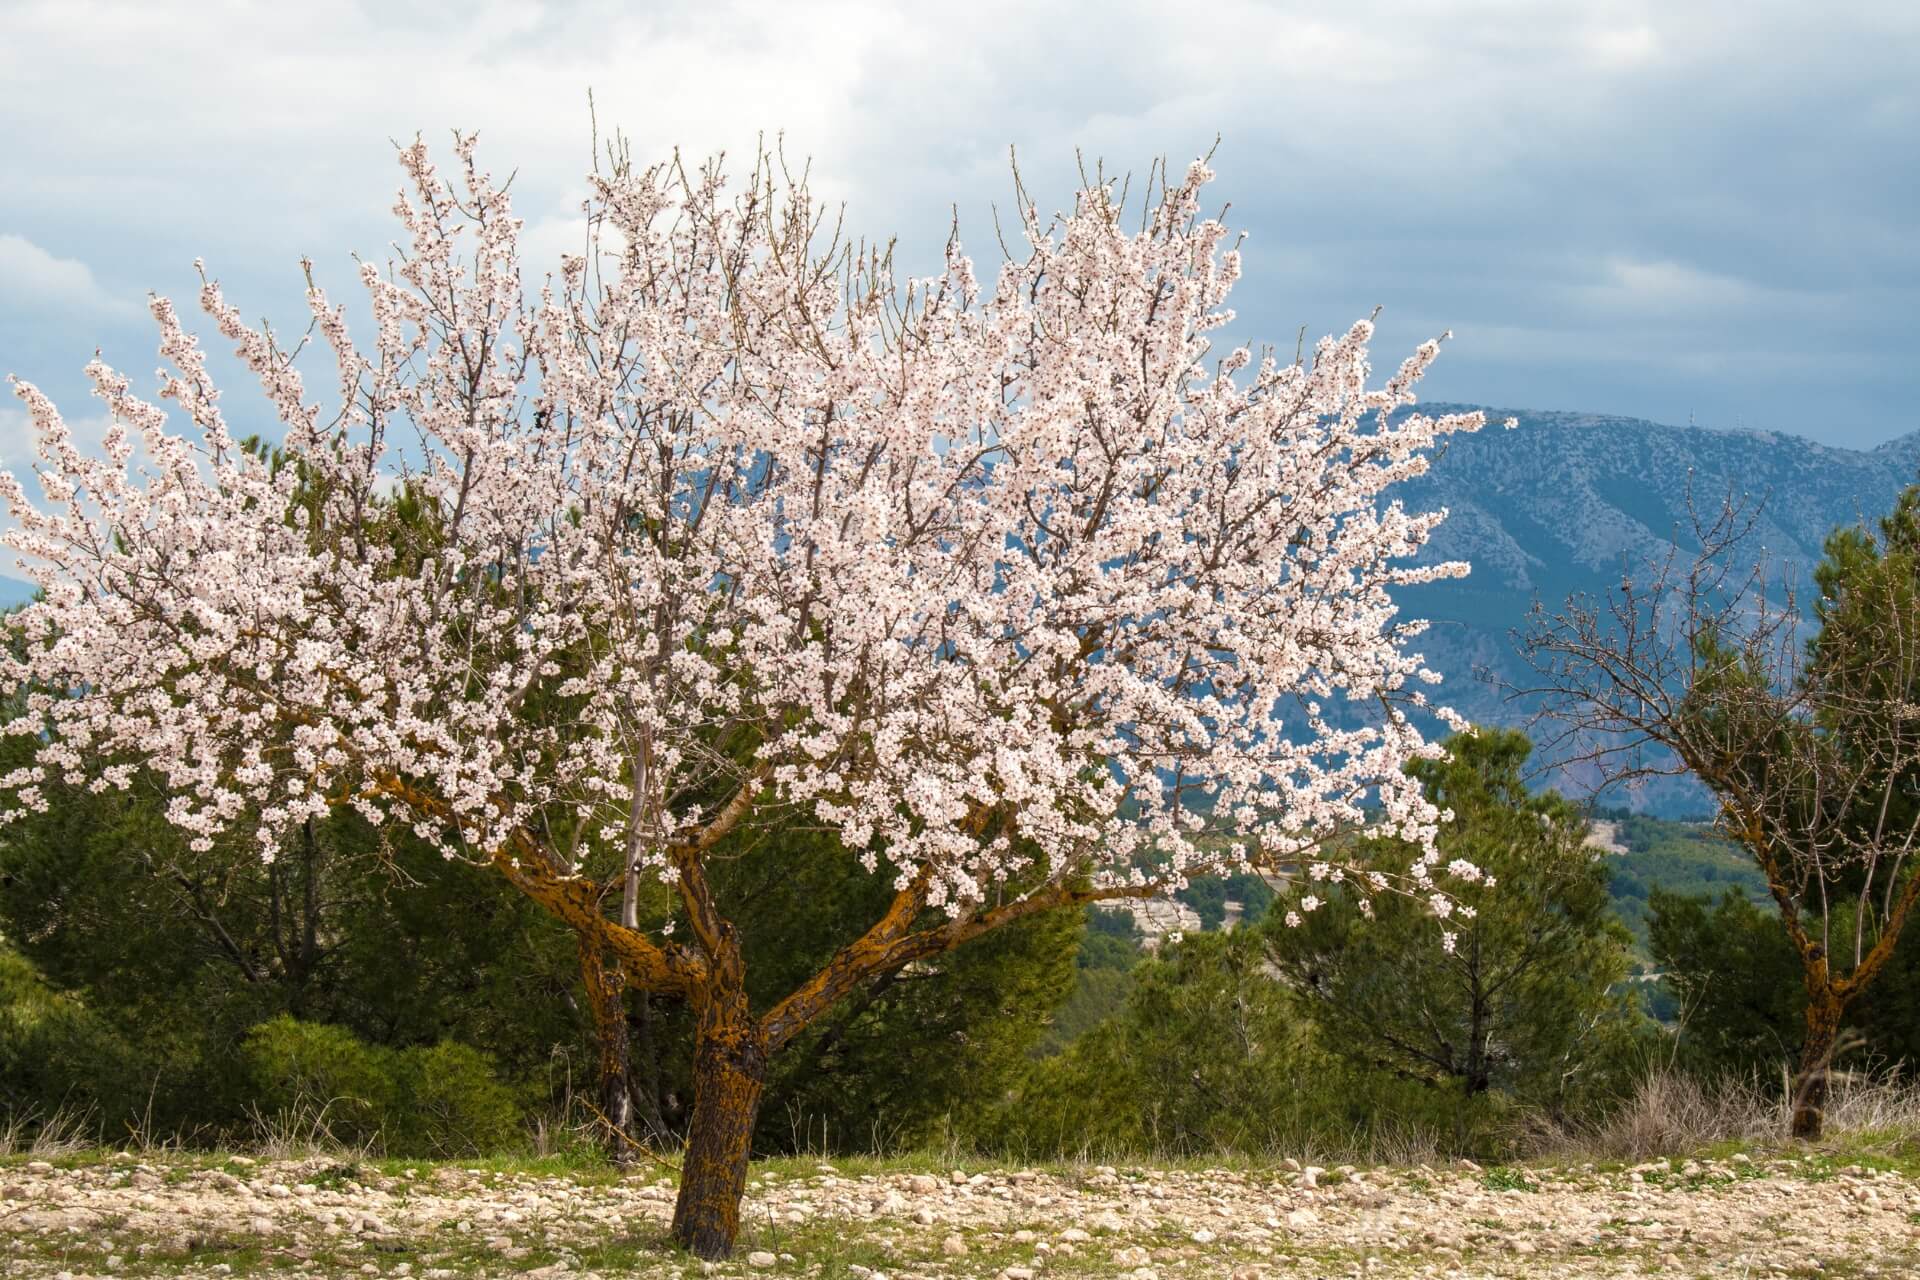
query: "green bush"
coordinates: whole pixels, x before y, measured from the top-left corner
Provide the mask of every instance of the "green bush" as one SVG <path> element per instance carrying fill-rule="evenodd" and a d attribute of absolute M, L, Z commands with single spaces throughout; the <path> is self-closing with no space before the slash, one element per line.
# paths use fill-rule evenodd
<path fill-rule="evenodd" d="M 71 994 L 52 990 L 30 963 L 9 948 L 0 945 L 0 1105 L 9 1115 L 46 1120 L 60 1113 L 114 1135 L 137 1118 L 148 1066 L 115 1030 Z"/>
<path fill-rule="evenodd" d="M 343 1143 L 354 1144 L 381 1142 L 400 1100 L 394 1051 L 366 1044 L 341 1027 L 302 1022 L 282 1014 L 251 1029 L 242 1044 L 242 1057 L 260 1111 L 271 1114 L 317 1116 L 326 1130 Z"/>
<path fill-rule="evenodd" d="M 396 1055 L 403 1109 L 391 1128 L 390 1145 L 400 1148 L 404 1154 L 440 1158 L 490 1153 L 514 1146 L 522 1135 L 523 1111 L 515 1092 L 497 1078 L 495 1063 L 489 1056 L 468 1045 L 447 1041 L 437 1045 L 405 1050 Z"/>
<path fill-rule="evenodd" d="M 297 1021 L 283 1014 L 251 1029 L 241 1050 L 258 1109 L 265 1114 L 316 1118 L 332 1137 L 347 1144 L 374 1144 L 392 1156 L 440 1158 L 492 1153 L 514 1145 L 522 1131 L 523 1110 L 515 1091 L 499 1079 L 494 1059 L 470 1046 L 450 1041 L 398 1050 L 366 1044 L 341 1027 Z"/>
<path fill-rule="evenodd" d="M 1509 1159 L 1519 1116 L 1515 1102 L 1501 1091 L 1470 1095 L 1456 1082 L 1416 1081 L 1351 1061 L 1322 1043 L 1303 1000 L 1269 973 L 1263 937 L 1258 930 L 1189 935 L 1127 974 L 1091 970 L 1130 981 L 1120 1011 L 1075 1038 L 1062 1052 L 1032 1062 L 1018 1084 L 981 1117 L 971 1140 L 981 1148 L 1022 1160 L 1059 1157 L 1160 1158 L 1231 1152 L 1253 1155 L 1348 1155 L 1387 1151 L 1415 1160 L 1437 1154 Z"/>
<path fill-rule="evenodd" d="M 1447 886 L 1474 913 L 1458 912 L 1444 924 L 1455 944 L 1444 948 L 1428 901 L 1412 893 L 1376 892 L 1364 914 L 1350 886 L 1298 883 L 1259 928 L 1278 980 L 1300 995 L 1322 1045 L 1358 1071 L 1381 1071 L 1432 1086 L 1436 1096 L 1473 1097 L 1496 1092 L 1565 1120 L 1584 1114 L 1626 1092 L 1647 1028 L 1629 987 L 1630 937 L 1609 911 L 1608 865 L 1584 844 L 1588 826 L 1578 810 L 1554 792 L 1531 792 L 1525 782 L 1530 743 L 1518 732 L 1485 728 L 1447 740 L 1447 758 L 1409 764 L 1430 802 L 1454 813 L 1437 838 L 1443 863 L 1462 858 L 1494 878 L 1493 886 Z M 1422 851 L 1416 845 L 1376 840 L 1372 865 L 1407 885 Z"/>
<path fill-rule="evenodd" d="M 1678 1065 L 1703 1078 L 1779 1079 L 1780 1064 L 1798 1057 L 1804 1035 L 1806 996 L 1800 964 L 1773 902 L 1751 900 L 1736 886 L 1716 902 L 1655 890 L 1650 896 L 1650 950 L 1676 1008 Z M 1844 1063 L 1849 1067 L 1920 1063 L 1920 933 L 1904 933 L 1872 986 L 1848 1005 L 1842 1020 Z M 1834 935 L 1852 938 L 1852 912 L 1836 908 Z"/>

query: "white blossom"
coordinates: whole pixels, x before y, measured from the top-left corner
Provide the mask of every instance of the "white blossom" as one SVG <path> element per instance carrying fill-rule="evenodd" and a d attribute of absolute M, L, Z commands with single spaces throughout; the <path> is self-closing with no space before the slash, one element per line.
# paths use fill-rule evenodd
<path fill-rule="evenodd" d="M 807 249 L 815 212 L 804 186 L 780 195 L 764 167 L 731 196 L 718 168 L 668 166 L 591 176 L 594 249 L 530 280 L 517 258 L 521 225 L 465 136 L 449 183 L 418 141 L 402 150 L 401 253 L 360 268 L 369 336 L 316 285 L 307 294 L 313 332 L 332 367 L 317 379 L 208 280 L 197 301 L 279 417 L 279 462 L 239 448 L 200 348 L 166 298 L 152 303 L 164 368 L 155 402 L 97 359 L 87 371 L 112 420 L 102 458 L 82 452 L 53 403 L 28 381 L 13 383 L 37 430 L 39 502 L 9 473 L 0 478 L 23 571 L 47 594 L 12 617 L 19 647 L 0 662 L 30 693 L 8 732 L 43 739 L 37 762 L 0 780 L 22 808 L 43 808 L 47 779 L 82 776 L 118 787 L 150 769 L 172 796 L 166 816 L 199 846 L 248 824 L 270 851 L 286 830 L 339 804 L 409 826 L 453 856 L 523 858 L 561 831 L 578 834 L 558 864 L 568 875 L 604 855 L 671 883 L 732 794 L 756 814 L 798 814 L 836 830 L 867 864 L 958 917 L 1022 876 L 1134 894 L 1231 865 L 1306 865 L 1316 882 L 1365 870 L 1322 852 L 1330 835 L 1366 823 L 1430 849 L 1440 816 L 1402 766 L 1437 752 L 1417 721 L 1456 719 L 1410 687 L 1433 682 L 1392 589 L 1464 575 L 1463 563 L 1412 564 L 1444 513 L 1408 511 L 1388 492 L 1425 471 L 1432 447 L 1482 417 L 1406 412 L 1439 342 L 1424 343 L 1380 388 L 1368 388 L 1370 321 L 1320 341 L 1306 363 L 1214 345 L 1240 265 L 1235 237 L 1201 208 L 1208 169 L 1196 164 L 1138 228 L 1099 187 L 1049 223 L 1027 210 L 1024 245 L 988 280 L 954 243 L 939 274 L 896 287 L 884 257 L 837 264 Z M 1332 719 L 1332 705 L 1389 711 Z"/>

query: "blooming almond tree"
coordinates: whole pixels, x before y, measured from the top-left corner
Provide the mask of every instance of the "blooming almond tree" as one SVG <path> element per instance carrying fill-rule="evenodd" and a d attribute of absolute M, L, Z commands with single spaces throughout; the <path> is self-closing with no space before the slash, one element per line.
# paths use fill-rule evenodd
<path fill-rule="evenodd" d="M 8 674 L 29 693 L 10 731 L 42 740 L 35 763 L 0 780 L 23 808 L 55 777 L 121 788 L 146 775 L 169 793 L 168 818 L 199 842 L 244 825 L 269 857 L 288 827 L 342 804 L 487 865 L 577 931 L 603 996 L 629 986 L 686 998 L 697 1024 L 694 1100 L 674 1234 L 698 1255 L 723 1257 L 734 1245 L 751 1132 L 769 1057 L 848 992 L 997 927 L 1050 908 L 1154 894 L 1206 872 L 1284 866 L 1449 904 L 1432 844 L 1438 814 L 1402 765 L 1437 752 L 1417 727 L 1431 682 L 1388 590 L 1466 571 L 1408 565 L 1440 518 L 1381 500 L 1448 433 L 1479 428 L 1479 416 L 1399 414 L 1439 345 L 1428 342 L 1380 389 L 1368 390 L 1367 322 L 1296 362 L 1210 346 L 1240 261 L 1226 226 L 1201 211 L 1204 164 L 1161 186 L 1131 230 L 1111 186 L 1095 184 L 1050 222 L 1023 199 L 1024 244 L 988 286 L 954 243 L 938 276 L 896 286 L 886 254 L 844 246 L 799 183 L 764 162 L 731 194 L 718 167 L 616 165 L 592 178 L 586 253 L 526 281 L 507 198 L 457 137 L 458 175 L 445 181 L 420 143 L 403 149 L 402 241 L 386 269 L 362 264 L 372 340 L 351 339 L 347 311 L 310 285 L 311 333 L 332 355 L 316 399 L 287 348 L 206 283 L 199 302 L 278 414 L 274 452 L 239 445 L 197 343 L 159 298 L 160 396 L 192 423 L 185 433 L 98 360 L 88 372 L 112 419 L 99 454 L 81 450 L 44 394 L 16 381 L 38 431 L 40 500 L 0 475 L 15 524 L 6 538 L 46 597 L 17 614 Z M 896 891 L 889 908 L 810 980 L 768 1008 L 749 1008 L 737 931 L 709 885 L 708 859 L 742 835 L 793 821 L 826 828 Z M 1368 823 L 1430 851 L 1401 882 L 1319 853 L 1330 834 Z M 653 878 L 679 903 L 666 931 L 640 928 L 637 898 Z"/>

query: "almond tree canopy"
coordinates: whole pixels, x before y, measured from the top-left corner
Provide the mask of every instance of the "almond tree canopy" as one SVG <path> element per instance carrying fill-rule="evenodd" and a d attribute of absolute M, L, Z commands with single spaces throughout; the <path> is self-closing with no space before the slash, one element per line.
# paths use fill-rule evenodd
<path fill-rule="evenodd" d="M 112 418 L 100 455 L 81 449 L 46 396 L 16 381 L 39 434 L 41 501 L 0 475 L 15 526 L 5 536 L 46 596 L 17 615 L 6 675 L 30 691 L 10 732 L 44 738 L 36 763 L 0 780 L 28 808 L 52 775 L 123 788 L 144 771 L 170 792 L 169 820 L 203 840 L 244 823 L 269 855 L 289 827 L 339 804 L 412 828 L 451 856 L 486 862 L 577 930 L 601 996 L 630 984 L 686 996 L 698 1015 L 697 1099 L 675 1231 L 698 1253 L 729 1251 L 765 1058 L 834 1001 L 873 978 L 1039 909 L 1155 892 L 1213 870 L 1288 866 L 1448 903 L 1431 843 L 1438 815 L 1402 765 L 1437 751 L 1422 735 L 1426 671 L 1388 589 L 1465 573 L 1465 565 L 1409 566 L 1442 513 L 1410 513 L 1380 496 L 1479 416 L 1401 414 L 1439 342 L 1426 343 L 1380 389 L 1368 390 L 1370 322 L 1319 343 L 1308 362 L 1210 346 L 1241 264 L 1237 240 L 1200 206 L 1206 165 L 1161 182 L 1130 231 L 1114 186 L 1096 183 L 1048 222 L 1021 196 L 1022 245 L 984 285 L 955 240 L 939 276 L 897 284 L 887 254 L 843 245 L 805 189 L 765 161 L 731 194 L 718 167 L 614 165 L 592 178 L 588 252 L 528 280 L 516 255 L 520 224 L 465 136 L 448 182 L 419 142 L 402 150 L 404 238 L 385 267 L 362 263 L 372 340 L 351 339 L 347 311 L 310 284 L 311 331 L 332 356 L 317 399 L 274 334 L 248 326 L 212 281 L 199 302 L 278 413 L 278 448 L 248 448 L 225 419 L 201 350 L 165 298 L 152 300 L 164 362 L 158 394 L 191 423 L 186 433 L 98 360 L 88 371 Z M 897 891 L 890 909 L 816 977 L 768 1010 L 746 1007 L 737 937 L 709 888 L 702 861 L 734 831 L 793 820 L 826 827 Z M 1429 850 L 1403 884 L 1317 853 L 1330 833 L 1368 823 Z M 633 904 L 649 876 L 678 893 L 685 934 L 639 930 Z"/>

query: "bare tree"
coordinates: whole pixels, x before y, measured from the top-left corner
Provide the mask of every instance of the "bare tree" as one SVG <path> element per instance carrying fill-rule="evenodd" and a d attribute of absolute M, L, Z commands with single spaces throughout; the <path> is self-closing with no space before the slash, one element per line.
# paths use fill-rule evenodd
<path fill-rule="evenodd" d="M 1920 894 L 1910 858 L 1920 834 L 1916 763 L 1920 758 L 1920 608 L 1916 608 L 1916 491 L 1909 491 L 1876 535 L 1860 528 L 1835 532 L 1813 580 L 1819 593 L 1806 610 L 1792 584 L 1742 555 L 1755 513 L 1728 502 L 1714 516 L 1693 521 L 1700 550 L 1690 557 L 1676 549 L 1642 581 L 1628 575 L 1603 599 L 1574 597 L 1556 614 L 1536 604 L 1521 646 L 1537 679 L 1517 695 L 1541 698 L 1541 715 L 1559 726 L 1548 741 L 1557 753 L 1598 764 L 1609 784 L 1690 771 L 1714 793 L 1720 830 L 1739 843 L 1764 875 L 1800 964 L 1807 996 L 1806 1031 L 1794 1084 L 1792 1134 L 1818 1138 L 1841 1019 L 1886 964 Z"/>

